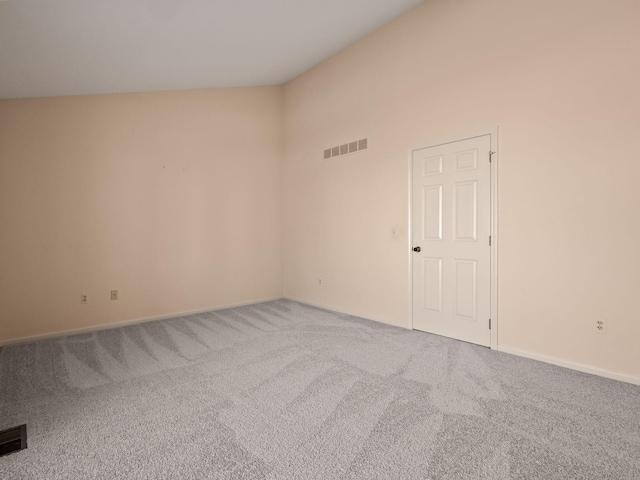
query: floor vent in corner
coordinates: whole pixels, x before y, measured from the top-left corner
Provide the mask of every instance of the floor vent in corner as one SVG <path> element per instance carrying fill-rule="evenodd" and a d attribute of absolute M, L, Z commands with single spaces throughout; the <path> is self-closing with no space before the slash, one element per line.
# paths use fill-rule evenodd
<path fill-rule="evenodd" d="M 344 144 L 324 150 L 323 159 L 329 159 L 335 157 L 351 154 L 368 148 L 368 140 L 367 138 L 359 140 Z"/>
<path fill-rule="evenodd" d="M 26 424 L 25 424 L 5 430 L 0 431 L 0 456 L 7 455 L 27 448 L 27 431 Z"/>

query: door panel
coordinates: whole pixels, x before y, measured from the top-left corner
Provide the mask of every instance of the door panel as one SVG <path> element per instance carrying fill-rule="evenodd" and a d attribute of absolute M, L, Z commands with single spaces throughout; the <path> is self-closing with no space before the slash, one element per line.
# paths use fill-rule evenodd
<path fill-rule="evenodd" d="M 425 287 L 424 290 L 424 309 L 439 313 L 442 313 L 442 258 L 423 258 L 424 276 Z"/>
<path fill-rule="evenodd" d="M 442 185 L 435 185 L 433 186 L 427 186 L 423 187 L 423 211 L 424 209 L 423 236 L 423 240 L 442 240 Z"/>
<path fill-rule="evenodd" d="M 458 318 L 468 319 L 474 321 L 476 320 L 477 288 L 477 269 L 476 271 L 477 262 L 473 260 L 465 260 L 453 259 L 454 269 L 453 287 L 454 295 L 454 316 Z"/>
<path fill-rule="evenodd" d="M 413 246 L 421 249 L 413 254 L 413 327 L 417 329 L 487 346 L 490 342 L 489 320 L 490 314 L 491 254 L 489 243 L 491 215 L 490 161 L 490 135 L 486 135 L 414 151 L 412 161 L 412 216 Z"/>
<path fill-rule="evenodd" d="M 454 191 L 453 200 L 454 204 L 453 211 L 454 214 L 453 223 L 454 232 L 453 237 L 455 241 L 477 241 L 477 180 L 467 182 L 459 182 L 454 184 Z"/>

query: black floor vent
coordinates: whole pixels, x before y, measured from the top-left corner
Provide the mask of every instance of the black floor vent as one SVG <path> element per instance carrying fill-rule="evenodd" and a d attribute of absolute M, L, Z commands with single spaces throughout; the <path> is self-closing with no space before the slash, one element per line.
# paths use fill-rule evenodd
<path fill-rule="evenodd" d="M 0 456 L 1 456 L 16 452 L 27 448 L 27 434 L 26 423 L 0 432 Z"/>

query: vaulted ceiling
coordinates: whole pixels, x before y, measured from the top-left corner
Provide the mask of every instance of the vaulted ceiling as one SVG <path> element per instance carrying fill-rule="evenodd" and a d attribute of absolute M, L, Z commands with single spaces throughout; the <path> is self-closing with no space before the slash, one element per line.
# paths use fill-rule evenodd
<path fill-rule="evenodd" d="M 249 86 L 283 84 L 418 4 L 420 0 L 0 0 L 0 98 L 12 98 Z"/>

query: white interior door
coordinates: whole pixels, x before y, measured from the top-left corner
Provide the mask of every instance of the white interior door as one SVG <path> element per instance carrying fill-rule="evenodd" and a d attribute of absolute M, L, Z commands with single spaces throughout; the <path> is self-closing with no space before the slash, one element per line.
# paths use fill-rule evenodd
<path fill-rule="evenodd" d="M 412 237 L 413 328 L 485 346 L 490 346 L 491 278 L 491 252 L 490 243 L 491 221 L 491 197 L 490 134 L 413 151 L 412 160 Z"/>

